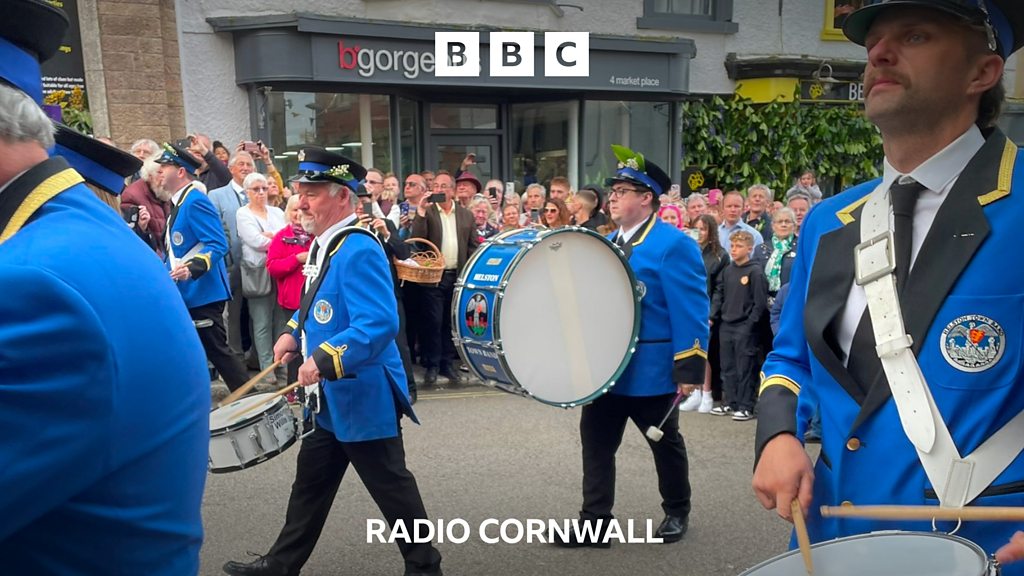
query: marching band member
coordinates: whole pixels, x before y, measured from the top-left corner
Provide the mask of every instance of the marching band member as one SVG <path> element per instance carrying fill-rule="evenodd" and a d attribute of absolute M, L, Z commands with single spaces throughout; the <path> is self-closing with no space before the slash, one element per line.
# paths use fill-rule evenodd
<path fill-rule="evenodd" d="M 799 497 L 814 542 L 878 530 L 931 530 L 931 523 L 821 518 L 817 505 L 923 504 L 950 506 L 1024 506 L 1024 416 L 1024 381 L 1019 374 L 1024 336 L 1024 279 L 1019 268 L 1005 266 L 1007 246 L 1017 246 L 1024 209 L 1024 170 L 1018 148 L 994 125 L 1005 93 L 1002 82 L 1005 59 L 1024 44 L 1024 5 L 1006 0 L 885 0 L 869 2 L 845 21 L 844 32 L 851 40 L 866 47 L 866 114 L 882 132 L 885 155 L 884 176 L 821 202 L 808 216 L 801 231 L 789 296 L 761 387 L 756 452 L 759 458 L 752 486 L 764 506 L 789 519 L 792 499 Z M 1005 523 L 964 522 L 957 533 L 994 553 L 1010 540 L 1014 527 Z M 822 451 L 814 470 L 797 434 L 815 404 L 821 405 Z M 998 554 L 1003 561 L 1021 557 L 1024 549 L 1019 539 Z M 1024 575 L 1023 565 L 1006 566 L 1002 574 Z M 957 523 L 938 523 L 939 530 L 952 531 Z"/>
<path fill-rule="evenodd" d="M 299 352 L 304 360 L 298 372 L 301 385 L 318 387 L 314 431 L 302 441 L 284 527 L 268 554 L 250 563 L 227 562 L 222 569 L 233 576 L 296 576 L 313 551 L 343 477 L 351 463 L 391 527 L 399 522 L 412 527 L 415 519 L 427 518 L 414 476 L 406 467 L 400 420 L 403 414 L 418 422 L 411 406 L 404 373 L 395 338 L 399 326 L 391 271 L 381 243 L 373 233 L 357 226 L 358 180 L 365 177 L 366 169 L 343 156 L 318 148 L 306 148 L 299 152 L 298 208 L 312 220 L 308 231 L 316 236 L 306 265 L 307 283 L 300 309 L 289 323 L 294 332 L 282 335 L 275 346 L 275 359 L 290 362 Z M 405 560 L 405 576 L 441 576 L 441 554 L 429 543 L 397 541 Z"/>
<path fill-rule="evenodd" d="M 207 465 L 209 385 L 199 342 L 191 328 L 188 314 L 161 266 L 117 214 L 101 203 L 63 157 L 48 158 L 47 151 L 55 146 L 53 125 L 38 104 L 42 86 L 37 58 L 47 59 L 57 50 L 69 22 L 64 14 L 43 0 L 7 0 L 0 24 L 0 203 L 0 282 L 6 295 L 0 302 L 0 417 L 9 427 L 0 449 L 0 516 L 0 548 L 6 574 L 168 575 L 198 574 L 202 529 L 200 510 Z M 139 338 L 140 317 L 144 319 L 146 338 Z"/>

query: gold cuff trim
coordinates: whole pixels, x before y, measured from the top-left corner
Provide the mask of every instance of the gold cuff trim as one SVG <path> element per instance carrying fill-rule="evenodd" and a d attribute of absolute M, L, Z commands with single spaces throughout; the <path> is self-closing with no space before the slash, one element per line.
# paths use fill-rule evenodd
<path fill-rule="evenodd" d="M 342 360 L 342 357 L 347 349 L 347 344 L 337 348 L 333 347 L 325 341 L 318 347 L 323 351 L 329 355 L 332 358 L 334 366 L 337 380 L 344 377 L 344 372 Z"/>
<path fill-rule="evenodd" d="M 293 329 L 293 330 L 298 328 L 298 323 L 293 319 L 289 319 L 286 324 L 289 328 Z"/>
<path fill-rule="evenodd" d="M 676 353 L 673 358 L 674 361 L 680 361 L 694 356 L 698 356 L 706 360 L 707 360 L 707 351 L 701 348 L 699 340 L 695 340 L 694 346 L 690 349 Z"/>
<path fill-rule="evenodd" d="M 0 236 L 0 243 L 6 241 L 24 226 L 24 225 L 39 208 L 60 193 L 84 181 L 83 177 L 73 169 L 68 168 L 51 176 L 38 185 L 27 197 L 18 208 Z"/>
<path fill-rule="evenodd" d="M 794 381 L 786 377 L 778 375 L 775 375 L 765 378 L 762 373 L 762 383 L 759 392 L 759 396 L 763 394 L 768 387 L 775 386 L 781 386 L 789 390 L 799 396 L 800 390 L 800 386 Z"/>
<path fill-rule="evenodd" d="M 202 254 L 197 254 L 191 259 L 195 260 L 199 260 L 205 263 L 206 267 L 206 271 L 209 272 L 212 268 L 212 262 L 210 254 L 204 254 L 200 253 Z"/>

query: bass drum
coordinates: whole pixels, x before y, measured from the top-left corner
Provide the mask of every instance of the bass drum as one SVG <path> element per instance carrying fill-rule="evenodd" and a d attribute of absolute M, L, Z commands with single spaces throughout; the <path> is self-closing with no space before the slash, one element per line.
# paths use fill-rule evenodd
<path fill-rule="evenodd" d="M 634 274 L 620 249 L 601 235 L 581 228 L 568 227 L 551 230 L 523 229 L 500 234 L 479 248 L 467 264 L 454 290 L 452 312 L 453 338 L 463 360 L 481 380 L 503 391 L 531 397 L 541 402 L 565 408 L 587 404 L 608 391 L 623 372 L 633 354 L 638 339 L 641 295 Z"/>

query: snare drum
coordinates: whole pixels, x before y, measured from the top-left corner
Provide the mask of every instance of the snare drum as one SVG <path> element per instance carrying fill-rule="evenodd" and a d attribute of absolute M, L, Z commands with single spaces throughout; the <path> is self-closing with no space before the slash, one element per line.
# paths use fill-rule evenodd
<path fill-rule="evenodd" d="M 285 398 L 268 393 L 246 397 L 210 412 L 210 422 L 209 471 L 213 473 L 224 473 L 238 470 L 261 463 L 284 451 L 296 441 L 297 420 Z"/>
<path fill-rule="evenodd" d="M 521 229 L 499 234 L 478 249 L 465 267 L 453 294 L 452 319 L 453 337 L 462 359 L 481 380 L 504 391 L 531 397 L 544 403 L 567 408 L 587 404 L 609 390 L 626 367 L 635 349 L 639 330 L 641 294 L 631 268 L 619 248 L 599 234 L 575 226 L 551 230 Z"/>
<path fill-rule="evenodd" d="M 989 560 L 982 549 L 972 542 L 959 537 L 938 533 L 886 531 L 848 537 L 820 543 L 811 547 L 815 574 L 835 576 L 997 576 L 1000 572 L 995 560 Z M 789 576 L 806 573 L 800 550 L 793 550 L 741 573 L 741 576 Z"/>

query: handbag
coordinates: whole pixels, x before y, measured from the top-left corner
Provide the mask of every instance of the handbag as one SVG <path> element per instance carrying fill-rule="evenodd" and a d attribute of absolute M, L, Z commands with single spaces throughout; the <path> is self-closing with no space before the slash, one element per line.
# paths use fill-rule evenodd
<path fill-rule="evenodd" d="M 240 263 L 241 281 L 242 293 L 244 297 L 260 297 L 270 295 L 273 289 L 272 282 L 267 269 L 265 261 L 261 263 L 252 263 L 243 258 Z M 264 231 L 257 218 L 257 223 L 260 228 L 261 232 Z"/>

